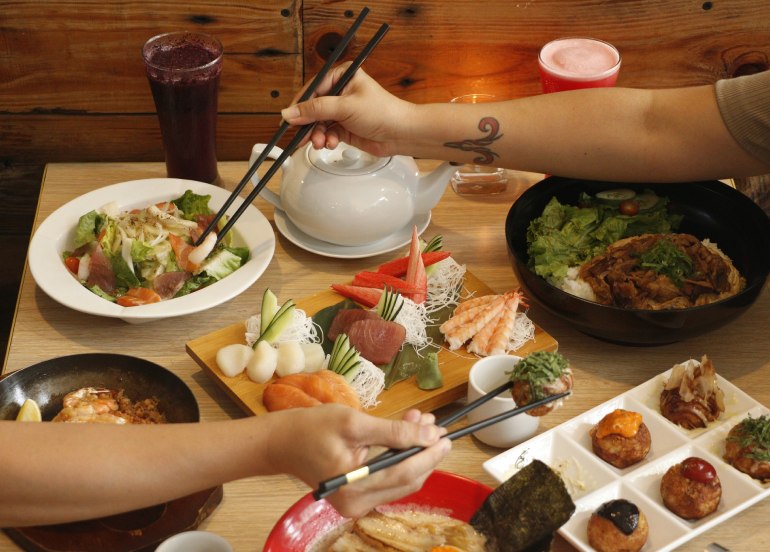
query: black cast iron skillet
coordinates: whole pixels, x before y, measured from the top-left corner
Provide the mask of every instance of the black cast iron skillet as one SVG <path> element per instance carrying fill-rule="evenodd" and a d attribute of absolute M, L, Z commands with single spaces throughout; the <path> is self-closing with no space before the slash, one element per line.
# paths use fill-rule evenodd
<path fill-rule="evenodd" d="M 83 387 L 100 387 L 125 390 L 126 396 L 133 400 L 156 397 L 160 411 L 164 413 L 169 423 L 198 422 L 200 417 L 198 404 L 190 389 L 177 375 L 156 364 L 136 357 L 102 353 L 66 356 L 47 360 L 9 374 L 0 379 L 0 420 L 14 420 L 25 399 L 32 398 L 38 403 L 44 420 L 51 420 L 62 407 L 62 400 L 65 394 Z M 223 488 L 219 486 L 161 504 L 112 516 L 92 520 L 54 525 L 5 529 L 9 536 L 24 550 L 32 552 L 60 552 L 77 550 L 87 552 L 136 552 L 154 550 L 161 541 L 176 533 L 194 529 L 216 508 L 223 498 Z"/>
<path fill-rule="evenodd" d="M 199 422 L 199 410 L 197 402 L 191 391 L 179 377 L 165 368 L 146 360 L 130 356 L 104 353 L 88 353 L 61 357 L 47 360 L 9 374 L 0 381 L 0 419 L 14 419 L 25 399 L 34 399 L 40 407 L 43 420 L 50 420 L 62 409 L 62 399 L 67 393 L 85 387 L 102 387 L 117 390 L 123 389 L 128 399 L 139 400 L 154 397 L 159 401 L 159 409 L 170 423 Z"/>
<path fill-rule="evenodd" d="M 697 336 L 726 324 L 745 312 L 761 292 L 770 271 L 770 218 L 750 199 L 730 186 L 717 181 L 665 184 L 635 184 L 578 180 L 559 177 L 549 177 L 531 187 L 514 203 L 507 216 L 505 232 L 512 263 L 517 276 L 527 295 L 552 313 L 564 319 L 583 333 L 617 343 L 635 345 L 656 345 L 674 342 Z M 600 191 L 620 187 L 633 189 L 639 192 L 646 188 L 670 199 L 670 210 L 684 216 L 679 232 L 692 234 L 701 239 L 708 238 L 730 257 L 737 268 L 746 279 L 746 288 L 735 296 L 713 304 L 685 309 L 659 310 L 636 310 L 602 305 L 576 297 L 557 288 L 535 274 L 528 264 L 526 233 L 531 220 L 541 215 L 546 204 L 554 197 L 564 204 L 577 205 L 580 191 L 593 195 Z"/>

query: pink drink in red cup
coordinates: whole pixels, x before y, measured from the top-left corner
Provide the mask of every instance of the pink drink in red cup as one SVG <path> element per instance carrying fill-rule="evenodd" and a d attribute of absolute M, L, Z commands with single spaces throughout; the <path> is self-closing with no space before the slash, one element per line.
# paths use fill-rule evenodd
<path fill-rule="evenodd" d="M 587 88 L 615 86 L 621 62 L 621 55 L 614 46 L 604 41 L 585 37 L 568 37 L 554 40 L 542 47 L 538 59 L 542 86 L 545 93 Z"/>
<path fill-rule="evenodd" d="M 218 176 L 216 150 L 216 130 L 218 87 L 222 65 L 223 47 L 218 39 L 204 34 L 187 32 L 174 32 L 155 36 L 146 42 L 142 51 L 147 75 L 158 115 L 163 142 L 168 177 L 194 180 L 209 183 L 216 183 Z"/>

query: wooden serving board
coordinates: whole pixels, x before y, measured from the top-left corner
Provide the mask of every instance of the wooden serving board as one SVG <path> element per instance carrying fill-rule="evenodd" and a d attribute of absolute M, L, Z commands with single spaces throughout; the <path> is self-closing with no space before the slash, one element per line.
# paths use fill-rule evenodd
<path fill-rule="evenodd" d="M 431 411 L 466 396 L 469 369 L 478 357 L 462 348 L 455 351 L 442 349 L 438 356 L 440 369 L 444 379 L 444 385 L 436 390 L 425 391 L 418 388 L 413 377 L 397 383 L 380 394 L 378 405 L 366 412 L 382 417 L 397 418 L 409 408 L 417 408 L 423 411 Z M 217 351 L 223 346 L 236 343 L 245 343 L 245 322 L 239 322 L 186 343 L 186 352 L 247 412 L 258 416 L 267 412 L 262 402 L 262 394 L 266 384 L 258 384 L 250 380 L 245 372 L 234 378 L 224 376 L 215 363 Z M 339 294 L 330 289 L 295 301 L 296 305 L 309 315 L 344 300 Z M 555 351 L 558 347 L 558 342 L 535 323 L 535 338 L 511 354 L 525 356 L 536 351 Z M 471 273 L 465 272 L 464 289 L 478 296 L 491 294 L 495 292 Z"/>

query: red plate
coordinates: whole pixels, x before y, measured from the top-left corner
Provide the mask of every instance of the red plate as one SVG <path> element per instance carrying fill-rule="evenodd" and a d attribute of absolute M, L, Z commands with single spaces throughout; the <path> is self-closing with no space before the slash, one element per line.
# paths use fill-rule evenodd
<path fill-rule="evenodd" d="M 346 521 L 326 500 L 315 501 L 310 493 L 292 506 L 275 525 L 266 541 L 264 552 L 303 552 L 322 535 L 327 533 Z M 419 491 L 391 503 L 392 504 L 411 504 L 443 509 L 448 516 L 468 522 L 492 491 L 490 487 L 468 478 L 454 474 L 437 470 L 432 473 Z"/>

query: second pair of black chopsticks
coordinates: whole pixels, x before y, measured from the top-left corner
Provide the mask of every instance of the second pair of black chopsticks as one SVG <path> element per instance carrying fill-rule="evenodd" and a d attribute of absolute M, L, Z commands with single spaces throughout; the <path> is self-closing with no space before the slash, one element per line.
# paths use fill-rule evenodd
<path fill-rule="evenodd" d="M 251 164 L 247 172 L 201 235 L 197 239 L 193 245 L 200 245 L 211 231 L 215 229 L 221 219 L 289 127 L 288 123 L 282 121 L 278 130 L 255 161 Z M 261 179 L 243 203 L 230 218 L 217 236 L 217 242 L 226 234 L 271 178 L 311 129 L 312 125 L 301 127 L 282 155 L 276 160 L 270 170 Z M 298 100 L 299 103 L 310 99 L 320 84 L 347 47 L 368 13 L 369 9 L 364 7 L 356 20 L 329 57 L 322 68 Z M 356 71 L 383 37 L 389 28 L 387 24 L 383 24 L 379 30 L 356 58 L 332 90 L 329 95 L 338 95 Z"/>
<path fill-rule="evenodd" d="M 356 470 L 332 478 L 320 483 L 318 488 L 313 493 L 314 500 L 320 500 L 330 495 L 344 485 L 364 478 L 376 472 L 389 467 L 424 450 L 424 447 L 415 446 L 401 451 L 387 451 Z M 524 406 L 515 408 L 449 433 L 444 437 L 454 440 L 492 425 L 509 418 L 549 403 L 569 396 L 572 391 L 566 391 L 533 402 Z M 480 399 L 475 401 L 449 417 L 454 421 L 493 397 L 506 389 L 510 388 L 511 384 L 507 383 L 494 390 Z"/>

